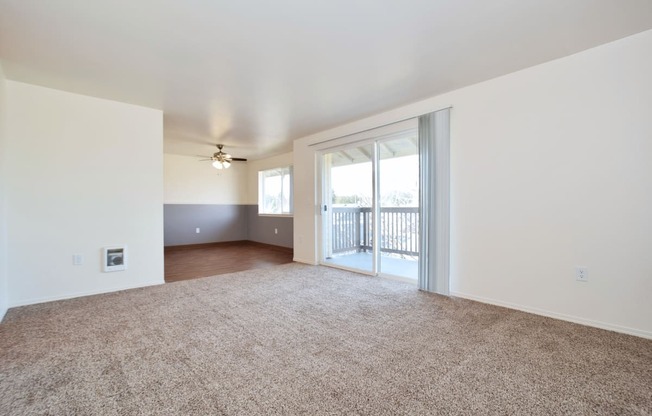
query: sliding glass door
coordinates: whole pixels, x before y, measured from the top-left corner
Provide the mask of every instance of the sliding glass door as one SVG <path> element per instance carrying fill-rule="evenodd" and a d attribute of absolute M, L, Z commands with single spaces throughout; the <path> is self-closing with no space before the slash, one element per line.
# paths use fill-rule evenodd
<path fill-rule="evenodd" d="M 408 129 L 397 133 L 376 137 L 352 144 L 327 150 L 322 153 L 322 263 L 375 275 L 386 275 L 414 280 L 418 278 L 419 240 L 419 174 L 418 141 L 416 129 Z"/>
<path fill-rule="evenodd" d="M 323 259 L 325 263 L 370 273 L 376 273 L 373 240 L 373 200 L 374 196 L 373 167 L 373 144 L 364 144 L 323 154 L 324 203 L 322 216 L 323 220 Z"/>

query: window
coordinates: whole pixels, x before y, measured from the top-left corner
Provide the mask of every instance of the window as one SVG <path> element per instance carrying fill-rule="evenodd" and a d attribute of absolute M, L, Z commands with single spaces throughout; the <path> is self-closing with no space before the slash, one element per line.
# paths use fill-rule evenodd
<path fill-rule="evenodd" d="M 290 215 L 293 211 L 292 172 L 292 166 L 280 168 L 259 171 L 259 214 L 284 215 Z"/>

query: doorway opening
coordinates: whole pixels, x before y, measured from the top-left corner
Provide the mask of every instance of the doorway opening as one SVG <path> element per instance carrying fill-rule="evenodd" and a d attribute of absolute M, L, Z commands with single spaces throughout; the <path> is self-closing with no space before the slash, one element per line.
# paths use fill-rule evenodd
<path fill-rule="evenodd" d="M 418 278 L 419 250 L 419 165 L 418 133 L 416 127 L 386 136 L 371 138 L 365 141 L 326 150 L 321 154 L 322 174 L 322 264 L 373 274 L 404 279 L 416 282 Z"/>

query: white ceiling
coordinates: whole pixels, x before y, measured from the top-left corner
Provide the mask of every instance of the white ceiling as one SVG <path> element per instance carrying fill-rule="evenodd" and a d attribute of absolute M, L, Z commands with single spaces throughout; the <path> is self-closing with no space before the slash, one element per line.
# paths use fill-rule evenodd
<path fill-rule="evenodd" d="M 281 0 L 0 0 L 0 61 L 8 79 L 162 109 L 165 115 L 165 152 L 192 155 L 213 153 L 215 143 L 225 143 L 227 151 L 237 157 L 256 158 L 289 150 L 294 139 L 370 115 L 569 54 L 652 28 L 652 0 Z"/>

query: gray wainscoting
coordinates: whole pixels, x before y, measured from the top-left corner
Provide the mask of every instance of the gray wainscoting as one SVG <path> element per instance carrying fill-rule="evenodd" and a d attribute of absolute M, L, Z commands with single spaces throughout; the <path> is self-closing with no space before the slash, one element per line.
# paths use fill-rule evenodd
<path fill-rule="evenodd" d="M 293 248 L 293 217 L 258 216 L 258 205 L 221 205 L 199 204 L 164 204 L 164 246 L 171 246 L 247 240 L 284 247 Z M 196 228 L 200 228 L 200 233 L 196 233 Z"/>
<path fill-rule="evenodd" d="M 215 205 L 193 204 L 164 204 L 164 246 L 170 246 L 244 240 L 248 240 L 247 210 L 245 205 Z M 196 233 L 196 228 L 200 228 L 200 233 Z"/>
<path fill-rule="evenodd" d="M 268 216 L 258 216 L 258 205 L 247 205 L 248 231 L 248 240 L 278 246 L 293 248 L 293 217 Z"/>

